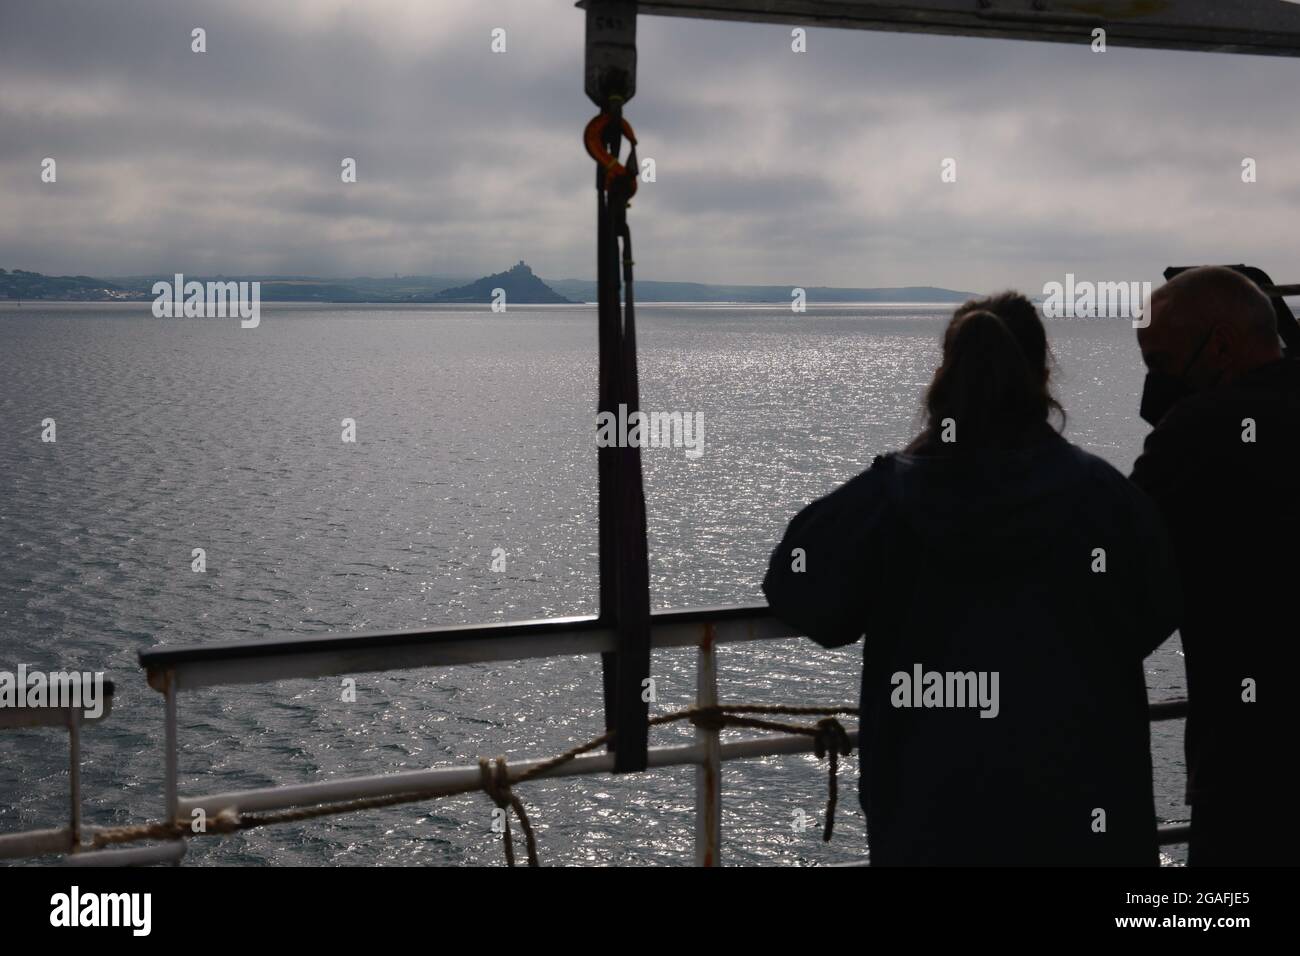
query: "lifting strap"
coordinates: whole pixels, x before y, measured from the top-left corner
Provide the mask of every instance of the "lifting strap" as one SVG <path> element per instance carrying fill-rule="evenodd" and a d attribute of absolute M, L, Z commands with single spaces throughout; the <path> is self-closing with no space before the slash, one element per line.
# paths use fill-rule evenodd
<path fill-rule="evenodd" d="M 602 655 L 606 729 L 613 732 L 610 745 L 615 755 L 615 773 L 638 771 L 646 768 L 648 739 L 648 703 L 642 696 L 650 665 L 650 608 L 645 503 L 640 449 L 625 441 L 627 418 L 639 409 L 631 239 L 627 219 L 627 207 L 637 185 L 636 136 L 622 117 L 622 97 L 611 96 L 601 114 L 591 121 L 584 132 L 585 146 L 598 165 L 596 176 L 598 207 L 598 283 L 599 413 L 611 415 L 618 424 L 616 444 L 598 443 L 598 490 L 600 618 L 617 633 L 617 650 Z M 617 161 L 623 136 L 632 144 L 627 167 Z"/>

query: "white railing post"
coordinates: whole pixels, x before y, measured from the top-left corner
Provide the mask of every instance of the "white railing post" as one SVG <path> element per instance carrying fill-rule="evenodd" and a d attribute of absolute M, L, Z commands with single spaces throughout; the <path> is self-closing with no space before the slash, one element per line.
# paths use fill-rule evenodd
<path fill-rule="evenodd" d="M 720 735 L 716 727 L 696 726 L 696 742 L 701 754 L 701 760 L 696 769 L 696 825 L 695 858 L 697 866 L 710 867 L 720 865 L 721 801 L 721 762 Z M 714 706 L 718 703 L 716 675 L 716 655 L 713 624 L 705 624 L 703 637 L 698 650 L 697 685 L 697 706 L 703 707 Z"/>
<path fill-rule="evenodd" d="M 169 671 L 165 678 L 165 816 L 164 820 L 172 824 L 178 820 L 178 775 L 177 694 L 175 674 Z"/>
<path fill-rule="evenodd" d="M 70 848 L 74 851 L 79 848 L 81 837 L 81 790 L 80 767 L 80 732 L 82 711 L 74 707 L 69 711 L 68 722 L 70 757 Z"/>

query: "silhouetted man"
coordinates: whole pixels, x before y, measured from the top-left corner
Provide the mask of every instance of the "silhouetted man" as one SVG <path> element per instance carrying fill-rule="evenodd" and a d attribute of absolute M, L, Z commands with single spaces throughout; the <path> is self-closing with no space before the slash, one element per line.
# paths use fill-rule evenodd
<path fill-rule="evenodd" d="M 1193 806 L 1190 862 L 1194 865 L 1294 864 L 1298 839 L 1280 832 L 1291 815 L 1297 734 L 1297 625 L 1294 601 L 1300 589 L 1300 362 L 1283 358 L 1271 301 L 1248 279 L 1226 268 L 1210 267 L 1184 271 L 1152 296 L 1150 323 L 1137 336 L 1148 371 L 1140 414 L 1154 426 L 1131 477 L 1157 502 L 1169 527 L 1186 596 L 1182 626 L 1191 713 L 1186 728 L 1189 803 Z"/>

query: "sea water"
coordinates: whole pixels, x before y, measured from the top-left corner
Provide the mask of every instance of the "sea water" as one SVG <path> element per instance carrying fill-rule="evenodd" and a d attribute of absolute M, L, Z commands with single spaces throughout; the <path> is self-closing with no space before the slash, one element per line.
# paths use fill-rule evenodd
<path fill-rule="evenodd" d="M 111 718 L 83 732 L 85 819 L 96 826 L 140 822 L 162 813 L 162 698 L 146 686 L 135 655 L 151 645 L 507 621 L 596 611 L 595 314 L 591 307 L 447 307 L 265 306 L 257 329 L 233 319 L 153 318 L 148 304 L 0 304 L 0 668 L 103 670 L 118 686 Z M 642 406 L 707 420 L 706 453 L 694 458 L 672 444 L 644 450 L 653 606 L 667 608 L 759 602 L 767 557 L 792 513 L 913 436 L 949 306 L 790 307 L 643 305 L 638 309 Z M 552 754 L 603 730 L 600 670 L 596 658 L 550 658 L 509 663 L 357 675 L 354 702 L 336 678 L 214 688 L 180 696 L 181 793 L 203 793 L 474 762 L 480 754 L 524 758 Z M 499 864 L 502 852 L 486 796 L 473 795 L 192 841 L 189 864 Z M 581 777 L 522 785 L 544 864 L 691 862 L 694 769 L 684 767 L 628 777 Z M 860 859 L 866 832 L 855 798 L 841 799 L 833 844 L 819 839 L 826 785 L 824 765 L 810 755 L 729 763 L 724 770 L 724 862 L 808 864 Z M 1136 415 L 1142 370 L 1130 323 L 1117 319 L 1048 322 L 1069 437 L 1127 472 L 1147 431 Z M 725 646 L 718 652 L 722 698 L 739 702 L 857 704 L 861 647 L 827 652 L 799 639 Z M 0 734 L 0 832 L 61 825 L 67 812 L 66 733 L 32 730 Z M 1181 721 L 1153 725 L 1157 810 L 1162 819 L 1184 819 Z M 656 712 L 688 705 L 694 697 L 694 652 L 678 650 L 655 653 Z M 1184 693 L 1179 643 L 1170 640 L 1145 663 L 1152 700 Z M 687 727 L 655 729 L 658 744 L 690 739 Z M 56 441 L 42 441 L 44 419 L 56 421 Z M 855 760 L 842 786 L 856 793 Z"/>

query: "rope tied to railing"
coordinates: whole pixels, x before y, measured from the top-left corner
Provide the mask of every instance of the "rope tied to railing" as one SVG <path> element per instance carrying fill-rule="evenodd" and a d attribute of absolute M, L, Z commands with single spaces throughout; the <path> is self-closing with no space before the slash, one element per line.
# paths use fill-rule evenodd
<path fill-rule="evenodd" d="M 714 706 L 689 708 L 689 719 L 693 725 L 716 732 L 726 727 L 740 727 L 809 736 L 813 739 L 815 754 L 819 760 L 829 757 L 828 772 L 828 800 L 823 832 L 823 842 L 830 842 L 832 836 L 835 813 L 838 801 L 838 757 L 851 755 L 852 745 L 847 731 L 835 716 L 825 716 L 812 726 L 740 716 L 727 711 L 750 713 L 825 713 L 823 708 L 788 708 L 777 706 L 769 708 L 759 705 Z M 838 708 L 835 712 L 858 713 L 854 708 Z"/>
<path fill-rule="evenodd" d="M 242 818 L 233 810 L 227 808 L 199 827 L 192 824 L 188 826 L 181 821 L 163 822 L 107 828 L 95 832 L 91 840 L 91 848 L 98 849 L 115 844 L 134 842 L 149 839 L 175 840 L 194 835 L 221 835 L 234 833 L 262 824 L 254 818 Z"/>
<path fill-rule="evenodd" d="M 648 724 L 655 726 L 686 720 L 703 729 L 719 731 L 725 728 L 748 728 L 812 737 L 817 758 L 829 757 L 827 814 L 822 839 L 830 841 L 838 795 L 838 757 L 852 752 L 849 735 L 837 717 L 858 715 L 858 708 L 767 705 L 721 705 L 690 707 L 652 718 Z M 144 840 L 172 840 L 207 835 L 228 834 L 273 824 L 297 822 L 362 810 L 386 808 L 451 795 L 441 790 L 424 790 L 350 800 L 270 813 L 242 816 L 232 809 L 224 809 L 200 828 L 177 821 L 104 828 L 94 833 L 90 845 L 95 848 Z M 503 843 L 508 866 L 516 865 L 508 811 L 514 810 L 525 836 L 529 866 L 539 866 L 534 830 L 522 802 L 512 787 L 540 776 L 610 742 L 616 735 L 611 730 L 512 776 L 504 757 L 479 758 L 480 787 L 498 807 L 507 811 Z M 820 719 L 812 725 L 770 720 L 758 715 L 814 716 Z"/>
<path fill-rule="evenodd" d="M 515 812 L 525 837 L 529 867 L 539 867 L 534 832 L 521 799 L 513 791 L 508 767 L 504 756 L 498 756 L 492 761 L 480 756 L 478 760 L 482 789 L 503 813 L 503 843 L 507 865 L 513 868 L 516 864 L 509 815 L 511 808 Z"/>
<path fill-rule="evenodd" d="M 818 721 L 814 738 L 814 752 L 818 758 L 828 757 L 828 798 L 826 815 L 823 832 L 823 842 L 831 842 L 835 812 L 838 800 L 838 761 L 840 756 L 847 756 L 851 753 L 852 747 L 847 731 L 839 721 L 831 716 Z"/>

